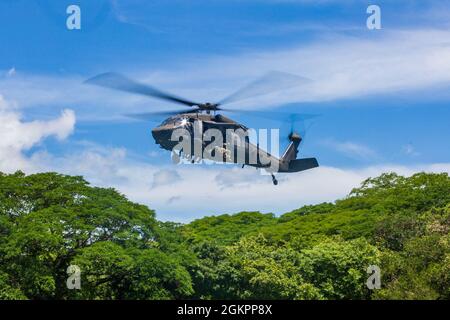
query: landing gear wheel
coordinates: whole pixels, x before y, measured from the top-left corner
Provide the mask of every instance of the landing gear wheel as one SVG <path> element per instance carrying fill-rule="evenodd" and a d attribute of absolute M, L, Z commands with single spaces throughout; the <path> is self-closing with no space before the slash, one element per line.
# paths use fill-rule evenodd
<path fill-rule="evenodd" d="M 274 175 L 272 173 L 271 177 L 272 175 L 272 181 L 274 185 L 278 185 L 278 182 Z"/>

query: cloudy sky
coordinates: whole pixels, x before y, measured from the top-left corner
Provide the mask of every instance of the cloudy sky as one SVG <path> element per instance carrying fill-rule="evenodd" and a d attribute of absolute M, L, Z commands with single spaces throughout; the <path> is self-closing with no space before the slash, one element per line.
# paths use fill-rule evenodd
<path fill-rule="evenodd" d="M 113 186 L 133 200 L 151 206 L 160 219 L 184 222 L 207 215 L 253 210 L 281 214 L 303 205 L 335 200 L 344 196 L 364 179 L 388 171 L 409 175 L 417 171 L 450 172 L 450 107 L 450 1 L 422 1 L 246 0 L 153 0 L 57 0 L 1 0 L 0 5 L 0 171 L 13 172 L 20 169 L 28 173 L 51 171 L 85 176 L 94 186 Z M 320 114 L 301 128 L 306 134 L 300 156 L 318 158 L 321 167 L 307 172 L 278 176 L 279 186 L 273 186 L 270 177 L 256 171 L 228 165 L 173 165 L 169 154 L 155 145 L 149 130 L 159 122 L 136 122 L 121 116 L 126 113 L 177 109 L 175 105 L 142 97 L 83 85 L 84 80 L 99 73 L 115 71 L 194 100 L 217 101 L 255 78 L 275 69 L 312 79 L 308 84 L 233 104 L 229 108 L 260 109 Z M 230 115 L 254 128 L 280 128 L 281 148 L 286 146 L 289 126 L 280 121 L 235 114 Z M 372 3 L 381 7 L 382 30 L 367 30 L 367 8 Z M 66 8 L 74 3 L 81 7 L 81 30 L 68 30 Z"/>

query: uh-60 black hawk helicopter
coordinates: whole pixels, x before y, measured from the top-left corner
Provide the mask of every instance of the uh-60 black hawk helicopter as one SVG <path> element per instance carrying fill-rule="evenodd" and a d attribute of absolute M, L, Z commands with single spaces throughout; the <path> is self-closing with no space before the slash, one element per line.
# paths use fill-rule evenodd
<path fill-rule="evenodd" d="M 249 141 L 249 128 L 217 112 L 221 111 L 254 113 L 256 111 L 229 109 L 221 108 L 225 104 L 276 91 L 297 85 L 307 79 L 280 72 L 272 72 L 257 80 L 217 103 L 199 103 L 176 96 L 147 85 L 137 82 L 117 73 L 104 73 L 87 80 L 86 83 L 104 87 L 148 96 L 187 106 L 191 109 L 162 112 L 155 112 L 132 114 L 126 116 L 143 120 L 154 120 L 154 116 L 169 116 L 160 125 L 151 130 L 156 143 L 162 148 L 173 152 L 175 158 L 183 155 L 193 162 L 197 160 L 206 159 L 225 162 L 251 166 L 265 170 L 271 174 L 274 185 L 278 184 L 274 174 L 298 172 L 314 168 L 319 166 L 316 158 L 309 158 L 297 159 L 298 149 L 303 138 L 293 130 L 293 119 L 291 123 L 292 127 L 289 136 L 290 143 L 282 156 L 278 158 Z M 205 152 L 212 143 L 205 141 L 204 136 L 211 128 L 228 138 L 231 133 L 231 139 L 222 139 L 219 145 L 215 144 L 213 148 L 209 148 L 209 152 Z M 189 136 L 190 142 L 178 151 L 176 147 L 180 144 L 180 135 L 185 139 Z M 302 120 L 311 117 L 311 115 L 293 114 Z M 272 86 L 268 85 L 269 81 L 276 83 Z M 182 131 L 182 134 L 175 134 Z"/>

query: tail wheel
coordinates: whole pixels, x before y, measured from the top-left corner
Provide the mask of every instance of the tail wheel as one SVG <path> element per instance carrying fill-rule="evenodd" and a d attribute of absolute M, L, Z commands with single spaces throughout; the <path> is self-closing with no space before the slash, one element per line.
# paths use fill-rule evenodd
<path fill-rule="evenodd" d="M 278 185 L 278 181 L 272 173 L 271 177 L 272 175 L 272 181 L 274 185 Z"/>

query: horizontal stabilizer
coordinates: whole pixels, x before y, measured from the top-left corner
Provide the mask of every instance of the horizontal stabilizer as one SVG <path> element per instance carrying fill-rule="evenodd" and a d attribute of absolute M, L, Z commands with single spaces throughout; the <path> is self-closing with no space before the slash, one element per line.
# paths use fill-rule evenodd
<path fill-rule="evenodd" d="M 319 166 L 318 162 L 316 158 L 303 158 L 305 159 L 301 159 L 291 160 L 289 163 L 289 168 L 288 172 L 297 172 L 306 170 L 318 167 Z"/>

